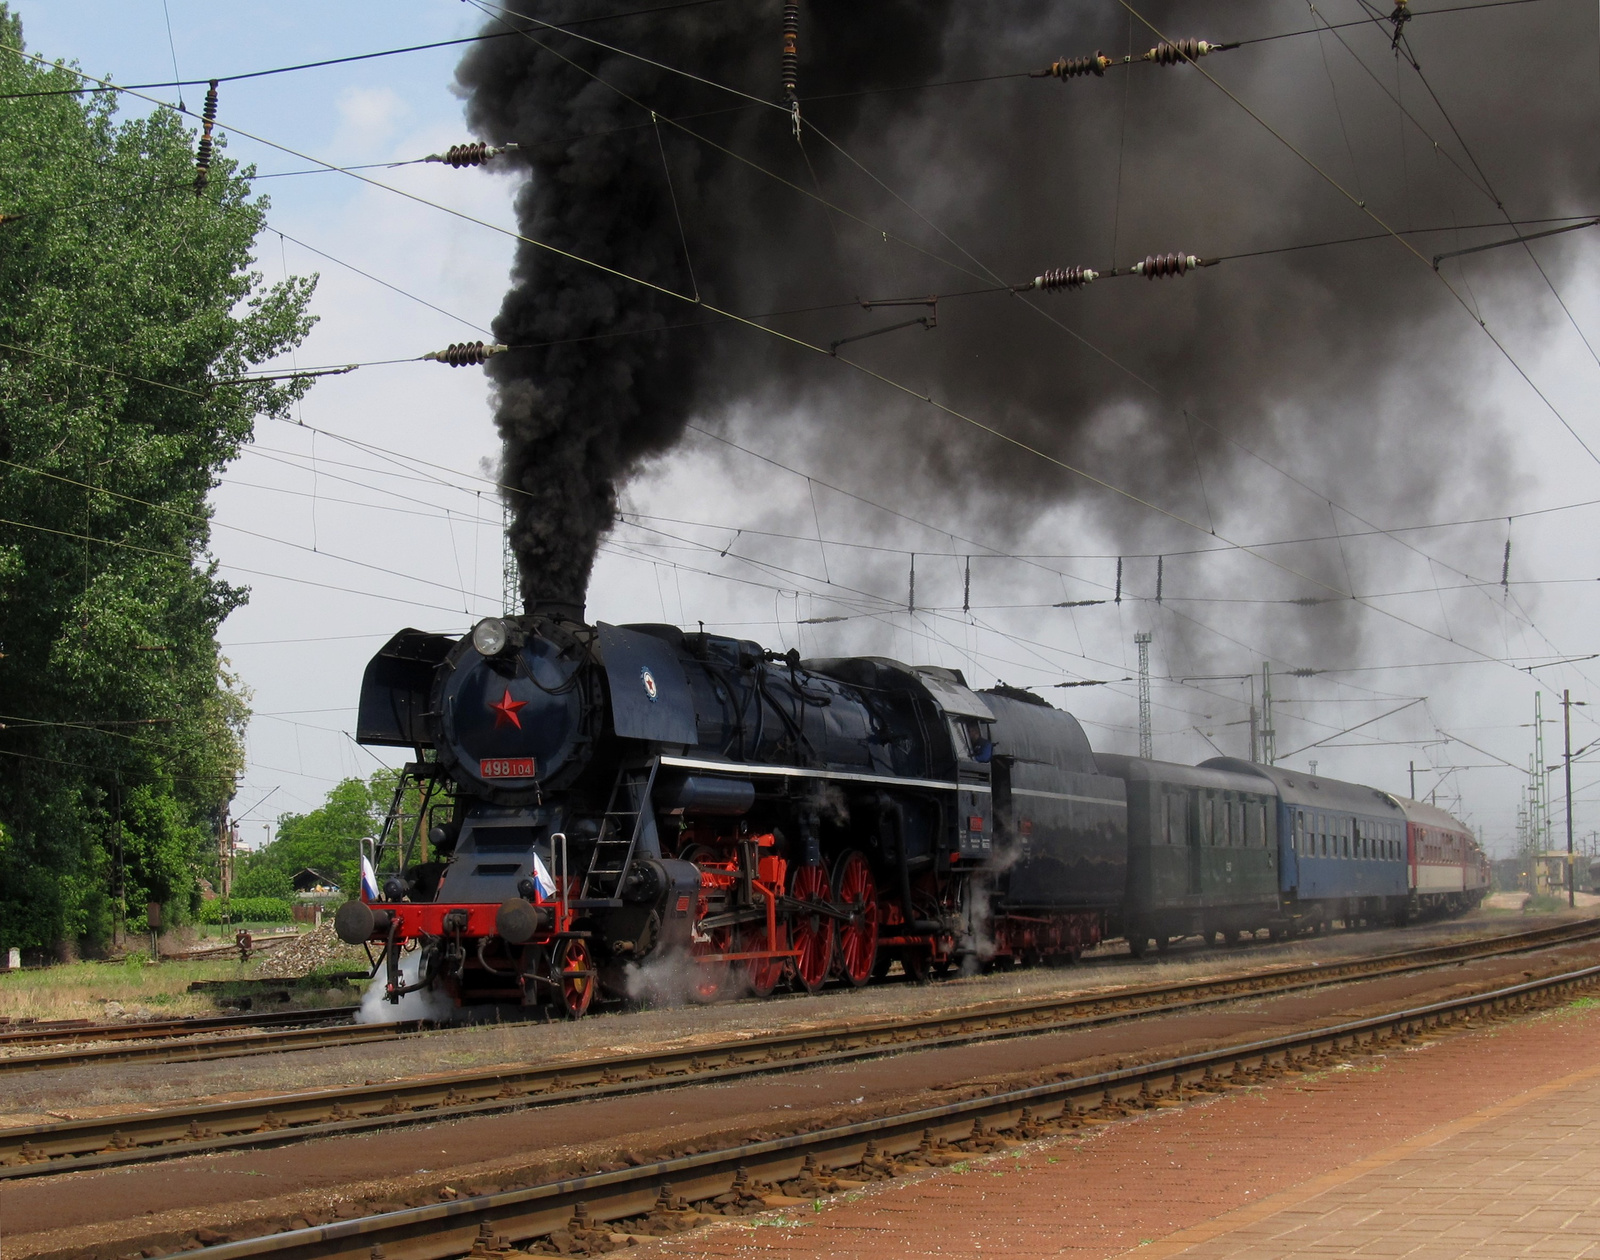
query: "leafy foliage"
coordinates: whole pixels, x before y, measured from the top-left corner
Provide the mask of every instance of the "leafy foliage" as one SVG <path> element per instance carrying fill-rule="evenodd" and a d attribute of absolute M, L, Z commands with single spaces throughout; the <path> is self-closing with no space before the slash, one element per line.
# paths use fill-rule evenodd
<path fill-rule="evenodd" d="M 305 814 L 286 813 L 278 818 L 275 841 L 242 860 L 235 881 L 235 892 L 274 895 L 270 889 L 286 888 L 295 873 L 308 867 L 336 879 L 348 896 L 356 893 L 359 840 L 380 834 L 397 779 L 397 771 L 378 770 L 368 779 L 346 778 L 329 791 L 322 806 Z M 414 811 L 414 800 L 407 804 Z"/>
<path fill-rule="evenodd" d="M 259 896 L 243 897 L 236 896 L 227 900 L 216 898 L 202 902 L 198 918 L 202 924 L 216 924 L 221 922 L 225 911 L 231 923 L 289 923 L 292 919 L 291 902 L 286 898 L 263 897 Z"/>
<path fill-rule="evenodd" d="M 105 937 L 116 917 L 151 900 L 163 902 L 168 923 L 191 913 L 219 821 L 241 767 L 246 698 L 218 652 L 215 629 L 248 593 L 221 580 L 210 557 L 208 492 L 262 414 L 283 414 L 304 384 L 220 384 L 299 343 L 309 329 L 310 278 L 267 287 L 251 267 L 251 245 L 264 225 L 265 199 L 250 199 L 246 173 L 218 152 L 203 196 L 194 191 L 194 135 L 171 110 L 122 118 L 110 92 L 0 98 L 0 335 L 0 766 L 0 942 L 64 947 Z M 47 93 L 80 86 L 76 74 L 27 59 L 19 20 L 0 2 L 0 93 Z"/>

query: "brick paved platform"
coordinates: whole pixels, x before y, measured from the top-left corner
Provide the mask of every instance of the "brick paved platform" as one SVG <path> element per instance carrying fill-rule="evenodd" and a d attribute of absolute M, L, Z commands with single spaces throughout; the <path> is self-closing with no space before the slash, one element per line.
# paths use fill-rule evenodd
<path fill-rule="evenodd" d="M 1242 1260 L 1337 1256 L 1449 1260 L 1453 1257 L 1593 1257 L 1600 1260 L 1600 1006 L 1581 1001 L 1557 1012 L 1457 1035 L 1317 1074 L 1093 1129 L 1050 1143 L 839 1199 L 775 1223 L 733 1224 L 629 1252 L 637 1260 L 673 1260 L 680 1256 L 907 1260 L 914 1257 L 1003 1255 L 1012 1258 Z"/>

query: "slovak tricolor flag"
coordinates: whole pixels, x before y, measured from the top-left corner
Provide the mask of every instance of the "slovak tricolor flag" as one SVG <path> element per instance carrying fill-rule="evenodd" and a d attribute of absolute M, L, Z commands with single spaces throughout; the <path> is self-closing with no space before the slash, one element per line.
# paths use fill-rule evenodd
<path fill-rule="evenodd" d="M 537 889 L 541 897 L 548 900 L 554 896 L 556 891 L 556 884 L 538 854 L 536 852 L 533 856 L 533 875 Z"/>

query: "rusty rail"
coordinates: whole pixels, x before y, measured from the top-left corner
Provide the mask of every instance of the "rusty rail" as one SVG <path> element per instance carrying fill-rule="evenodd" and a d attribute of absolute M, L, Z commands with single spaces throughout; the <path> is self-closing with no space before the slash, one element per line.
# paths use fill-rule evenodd
<path fill-rule="evenodd" d="M 1252 1083 L 1278 1068 L 1414 1037 L 1465 1019 L 1510 1012 L 1594 987 L 1600 980 L 1599 965 L 1440 1002 L 1126 1068 L 889 1115 L 866 1121 L 518 1189 L 400 1210 L 207 1247 L 200 1252 L 207 1260 L 362 1260 L 380 1254 L 399 1260 L 438 1260 L 467 1255 L 501 1255 L 511 1245 L 590 1223 L 642 1217 L 656 1209 L 706 1202 L 756 1180 L 779 1182 L 807 1174 L 818 1177 L 904 1154 L 993 1141 L 1007 1133 L 1029 1138 L 1053 1125 L 1108 1105 Z"/>
<path fill-rule="evenodd" d="M 988 1004 L 980 1007 L 753 1037 L 647 1054 L 611 1054 L 564 1062 L 473 1070 L 422 1078 L 0 1129 L 0 1181 L 224 1150 L 278 1145 L 305 1140 L 694 1084 L 857 1060 L 900 1052 L 1068 1030 L 1198 1009 L 1238 1000 L 1298 992 L 1356 979 L 1375 979 L 1480 958 L 1527 952 L 1600 938 L 1600 920 L 1587 920 L 1552 928 L 1437 946 L 1366 959 L 1099 993 Z"/>

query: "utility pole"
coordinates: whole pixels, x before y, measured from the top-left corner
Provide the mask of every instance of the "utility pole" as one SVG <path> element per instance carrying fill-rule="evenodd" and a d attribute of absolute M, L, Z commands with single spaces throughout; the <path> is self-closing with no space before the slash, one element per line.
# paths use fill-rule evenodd
<path fill-rule="evenodd" d="M 226 808 L 220 819 L 218 833 L 218 894 L 225 899 L 231 895 L 234 867 L 234 853 L 237 837 L 237 827 L 230 821 Z"/>
<path fill-rule="evenodd" d="M 1253 763 L 1259 762 L 1259 718 L 1257 706 L 1252 699 L 1249 709 L 1249 729 L 1250 745 L 1249 760 Z"/>
<path fill-rule="evenodd" d="M 521 598 L 519 569 L 511 538 L 512 528 L 515 521 L 515 512 L 509 500 L 503 504 L 503 520 L 504 524 L 502 564 L 502 614 L 507 617 L 516 616 L 521 610 Z"/>
<path fill-rule="evenodd" d="M 1542 692 L 1535 692 L 1535 744 L 1532 770 L 1534 779 L 1534 813 L 1535 845 L 1542 852 L 1549 850 L 1548 783 L 1543 739 Z"/>
<path fill-rule="evenodd" d="M 1272 706 L 1270 662 L 1262 662 L 1262 713 L 1263 725 L 1260 733 L 1261 743 L 1261 761 L 1268 765 L 1275 765 L 1276 757 L 1275 729 Z"/>
<path fill-rule="evenodd" d="M 1148 632 L 1137 632 L 1135 638 L 1138 654 L 1138 709 L 1140 756 L 1145 759 L 1153 759 L 1153 737 L 1151 719 L 1151 698 L 1149 672 L 1149 647 L 1153 636 Z"/>
<path fill-rule="evenodd" d="M 1570 710 L 1573 704 L 1569 689 L 1563 689 L 1564 758 L 1567 856 L 1566 884 L 1570 909 L 1575 906 L 1574 828 L 1571 763 L 1572 759 L 1570 721 Z"/>
<path fill-rule="evenodd" d="M 1409 762 L 1409 780 L 1410 786 L 1409 795 L 1410 799 L 1415 800 L 1415 765 L 1414 760 Z"/>

